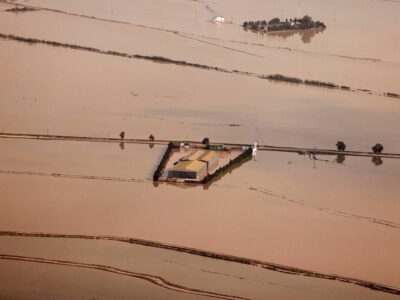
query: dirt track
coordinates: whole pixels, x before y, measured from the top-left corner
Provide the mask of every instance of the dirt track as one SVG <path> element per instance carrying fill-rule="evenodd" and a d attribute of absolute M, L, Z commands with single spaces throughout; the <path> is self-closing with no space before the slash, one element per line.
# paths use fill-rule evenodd
<path fill-rule="evenodd" d="M 332 274 L 325 274 L 308 270 L 287 266 L 272 263 L 248 258 L 241 257 L 204 250 L 152 241 L 127 237 L 107 236 L 98 236 L 74 234 L 39 233 L 20 232 L 10 231 L 0 231 L 0 236 L 40 237 L 47 238 L 71 238 L 78 239 L 101 240 L 106 240 L 129 243 L 181 252 L 201 256 L 244 264 L 262 268 L 273 271 L 294 275 L 298 275 L 316 278 L 339 281 L 345 283 L 353 284 L 389 294 L 400 295 L 400 289 L 373 282 Z M 223 299 L 237 299 L 235 298 L 225 298 L 219 297 Z M 4 255 L 0 255 L 1 259 Z"/>
<path fill-rule="evenodd" d="M 112 273 L 136 278 L 144 280 L 166 289 L 189 294 L 197 295 L 219 299 L 232 300 L 247 300 L 248 298 L 233 296 L 211 292 L 206 291 L 187 287 L 170 282 L 163 278 L 162 277 L 148 274 L 134 272 L 117 268 L 110 266 L 103 265 L 97 264 L 92 264 L 77 262 L 68 261 L 62 260 L 57 260 L 42 258 L 11 255 L 4 254 L 0 254 L 0 259 L 19 261 L 41 263 L 56 265 L 68 266 L 75 267 L 84 268 L 103 271 Z"/>
<path fill-rule="evenodd" d="M 105 138 L 99 137 L 77 136 L 48 135 L 42 134 L 8 133 L 0 133 L 0 138 L 28 139 L 47 140 L 72 141 L 85 142 L 119 143 L 146 144 L 166 145 L 172 141 L 168 140 L 156 140 L 152 141 L 145 139 L 140 139 L 136 138 L 132 139 Z M 387 153 L 375 154 L 371 152 L 359 151 L 340 151 L 329 149 L 303 148 L 295 147 L 264 145 L 259 145 L 257 150 L 266 151 L 288 152 L 306 155 L 342 155 L 364 157 L 376 157 L 385 158 L 400 159 L 400 153 Z M 248 147 L 252 145 L 237 143 L 215 142 L 211 144 L 223 144 L 232 147 Z M 187 141 L 194 146 L 203 146 L 200 141 Z"/>

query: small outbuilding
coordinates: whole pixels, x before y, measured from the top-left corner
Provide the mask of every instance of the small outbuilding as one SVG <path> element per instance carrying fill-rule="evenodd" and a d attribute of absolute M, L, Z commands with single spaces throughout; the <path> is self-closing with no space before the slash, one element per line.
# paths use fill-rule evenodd
<path fill-rule="evenodd" d="M 216 23 L 225 23 L 225 18 L 220 16 L 217 16 L 213 18 L 213 22 Z"/>

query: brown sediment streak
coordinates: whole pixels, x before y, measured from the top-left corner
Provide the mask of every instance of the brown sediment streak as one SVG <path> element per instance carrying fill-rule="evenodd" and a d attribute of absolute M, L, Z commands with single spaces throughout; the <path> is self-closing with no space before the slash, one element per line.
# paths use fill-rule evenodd
<path fill-rule="evenodd" d="M 382 219 L 370 217 L 348 213 L 326 207 L 321 207 L 305 201 L 291 198 L 282 195 L 261 187 L 242 187 L 234 185 L 223 185 L 216 183 L 223 175 L 221 175 L 214 180 L 204 185 L 206 189 L 212 184 L 214 188 L 233 188 L 246 189 L 268 195 L 268 196 L 306 207 L 310 209 L 315 209 L 334 216 L 342 217 L 359 221 L 364 221 L 396 229 L 400 229 L 400 224 L 390 221 Z M 0 174 L 11 175 L 35 176 L 46 177 L 63 178 L 70 179 L 93 180 L 119 182 L 149 184 L 153 183 L 153 181 L 148 179 L 134 178 L 128 178 L 104 176 L 71 174 L 55 173 L 51 173 L 31 171 L 0 170 Z M 241 167 L 239 165 L 230 170 L 229 174 L 236 168 Z M 197 186 L 199 184 L 193 184 L 193 186 Z"/>
<path fill-rule="evenodd" d="M 216 15 L 218 15 L 217 11 L 210 6 L 211 5 L 207 3 L 207 2 L 203 0 L 204 1 L 200 0 L 190 0 L 193 2 L 197 2 L 203 4 L 205 9 L 210 13 L 215 16 Z"/>
<path fill-rule="evenodd" d="M 380 63 L 393 64 L 397 65 L 400 64 L 400 62 L 393 61 L 389 61 L 378 58 L 366 57 L 361 57 L 331 53 L 327 53 L 314 51 L 311 51 L 299 49 L 287 47 L 274 46 L 266 44 L 258 43 L 254 43 L 242 41 L 234 40 L 229 40 L 229 42 L 239 44 L 261 47 L 271 49 L 281 50 L 293 52 L 303 53 L 307 54 L 324 56 L 328 56 L 347 59 L 351 60 L 368 61 L 366 62 Z M 205 37 L 203 38 L 207 38 L 209 37 Z"/>
<path fill-rule="evenodd" d="M 355 220 L 360 221 L 364 221 L 372 223 L 379 225 L 386 226 L 395 229 L 400 229 L 400 224 L 390 221 L 382 219 L 365 216 L 349 213 L 342 211 L 325 207 L 320 206 L 303 200 L 295 199 L 274 192 L 262 187 L 249 187 L 249 190 L 265 194 L 271 197 L 290 202 L 290 203 L 302 206 L 307 208 L 312 209 L 318 210 L 328 214 L 336 216 Z"/>
<path fill-rule="evenodd" d="M 400 98 L 400 95 L 395 93 L 389 92 L 384 93 L 372 91 L 368 89 L 354 89 L 347 86 L 339 85 L 329 82 L 324 82 L 316 80 L 301 79 L 278 74 L 263 75 L 245 71 L 235 70 L 195 63 L 172 59 L 160 56 L 151 56 L 136 54 L 131 54 L 110 50 L 104 50 L 86 46 L 64 43 L 59 42 L 26 37 L 17 36 L 12 34 L 8 34 L 0 33 L 0 38 L 31 44 L 41 44 L 50 46 L 66 48 L 90 52 L 127 58 L 151 61 L 157 63 L 163 63 L 189 67 L 219 72 L 259 78 L 279 82 L 284 82 L 294 84 L 299 84 L 333 89 L 337 89 L 342 91 L 361 92 L 378 96 L 394 98 Z"/>
<path fill-rule="evenodd" d="M 122 182 L 145 183 L 151 183 L 152 181 L 144 179 L 136 178 L 131 178 L 113 177 L 107 176 L 85 175 L 72 174 L 52 173 L 41 172 L 29 171 L 22 171 L 4 170 L 0 170 L 0 174 L 19 175 L 29 175 L 34 176 L 53 177 L 59 178 L 78 179 L 83 179 L 96 180 L 109 181 Z"/>
<path fill-rule="evenodd" d="M 337 281 L 356 285 L 378 291 L 396 295 L 400 295 L 400 289 L 369 281 L 332 274 L 325 274 L 308 270 L 258 260 L 204 250 L 194 248 L 175 245 L 153 241 L 126 237 L 108 236 L 73 234 L 64 234 L 52 233 L 32 232 L 0 231 L 0 236 L 36 237 L 43 238 L 63 238 L 97 240 L 104 240 L 122 242 L 139 245 L 158 248 L 201 256 L 216 259 L 259 267 L 269 270 L 292 275 L 298 275 L 315 278 Z"/>
<path fill-rule="evenodd" d="M 0 0 L 0 2 L 9 4 L 18 7 L 34 10 L 41 10 L 61 14 L 105 22 L 107 22 L 128 25 L 152 30 L 161 31 L 177 35 L 183 38 L 190 36 L 194 36 L 219 41 L 224 41 L 222 39 L 206 36 L 196 35 L 175 30 L 143 25 L 141 24 L 136 24 L 125 21 L 121 21 L 113 19 L 109 19 L 86 15 L 69 12 L 61 10 L 43 7 L 11 2 L 7 0 Z M 228 42 L 240 44 L 244 44 L 280 50 L 284 50 L 317 55 L 323 55 L 341 58 L 356 60 L 368 61 L 376 63 L 377 62 L 393 64 L 400 64 L 400 62 L 387 61 L 377 58 L 359 57 L 336 54 L 310 51 L 286 47 L 273 46 L 259 43 L 255 43 L 233 40 L 227 40 Z M 254 56 L 261 57 L 261 56 L 244 51 L 211 43 L 207 43 L 211 45 Z M 213 14 L 217 15 L 216 11 L 211 8 L 205 1 L 195 0 L 190 1 L 203 3 L 208 11 Z M 378 1 L 400 3 L 400 0 L 374 0 Z M 199 42 L 206 43 L 205 41 L 197 39 L 192 39 Z"/>
<path fill-rule="evenodd" d="M 202 43 L 225 49 L 245 54 L 252 56 L 261 58 L 263 56 L 249 52 L 221 45 L 219 45 L 215 43 L 205 41 L 182 33 L 176 33 L 176 35 L 181 37 L 184 38 L 193 40 Z"/>
<path fill-rule="evenodd" d="M 141 273 L 134 272 L 110 266 L 77 262 L 62 260 L 58 260 L 35 257 L 31 257 L 14 255 L 0 254 L 0 259 L 9 260 L 29 262 L 57 265 L 75 267 L 84 268 L 103 271 L 125 276 L 133 277 L 147 281 L 160 287 L 178 292 L 202 296 L 214 298 L 218 299 L 235 300 L 248 300 L 248 298 L 217 293 L 207 291 L 183 286 L 169 281 L 159 276 L 149 274 Z"/>

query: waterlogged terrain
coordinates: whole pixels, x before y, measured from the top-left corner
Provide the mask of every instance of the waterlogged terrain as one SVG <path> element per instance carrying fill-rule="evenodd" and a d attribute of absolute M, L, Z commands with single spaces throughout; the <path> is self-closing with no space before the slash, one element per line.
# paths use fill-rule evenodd
<path fill-rule="evenodd" d="M 0 298 L 35 299 L 66 297 L 72 298 L 227 299 L 360 299 L 393 299 L 400 293 L 400 209 L 399 196 L 400 160 L 372 157 L 330 156 L 258 151 L 256 158 L 229 172 L 210 186 L 152 183 L 153 173 L 165 150 L 163 145 L 36 140 L 0 138 Z M 162 140 L 202 140 L 205 136 L 216 142 L 258 143 L 267 145 L 333 149 L 338 140 L 344 140 L 349 150 L 369 151 L 376 142 L 384 144 L 384 152 L 400 153 L 400 104 L 398 79 L 400 75 L 399 3 L 395 1 L 336 1 L 295 0 L 275 1 L 237 1 L 215 0 L 197 1 L 57 0 L 0 1 L 0 132 L 70 135 L 116 138 L 124 130 L 127 138 L 146 138 L 151 134 Z M 240 26 L 244 21 L 306 15 L 325 22 L 327 29 L 322 32 L 250 34 Z M 299 78 L 291 83 L 270 79 L 273 74 Z M 210 22 L 218 14 L 228 21 L 222 25 Z"/>

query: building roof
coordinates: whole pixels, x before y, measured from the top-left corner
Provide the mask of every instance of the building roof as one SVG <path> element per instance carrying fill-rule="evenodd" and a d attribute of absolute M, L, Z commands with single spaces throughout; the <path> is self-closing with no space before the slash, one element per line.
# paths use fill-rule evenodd
<path fill-rule="evenodd" d="M 181 161 L 172 168 L 171 167 L 170 171 L 190 171 L 197 172 L 201 170 L 202 168 L 206 167 L 206 163 L 205 162 L 196 160 L 194 161 L 186 160 L 188 161 Z"/>
<path fill-rule="evenodd" d="M 182 160 L 187 160 L 192 161 L 199 160 L 199 157 L 203 155 L 205 153 L 202 151 L 198 151 L 200 150 L 192 152 L 181 159 Z"/>
<path fill-rule="evenodd" d="M 215 151 L 207 151 L 203 153 L 203 154 L 197 159 L 201 161 L 209 162 L 219 156 L 217 154 Z"/>
<path fill-rule="evenodd" d="M 217 153 L 214 151 L 199 151 L 199 150 L 191 153 L 181 159 L 183 161 L 195 161 L 195 160 L 208 162 L 212 160 L 216 157 L 218 157 Z"/>

